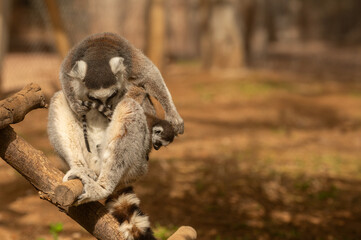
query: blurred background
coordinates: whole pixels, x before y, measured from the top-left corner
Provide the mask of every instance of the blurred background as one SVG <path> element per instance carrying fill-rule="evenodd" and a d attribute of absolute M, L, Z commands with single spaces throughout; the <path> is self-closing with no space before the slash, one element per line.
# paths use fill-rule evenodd
<path fill-rule="evenodd" d="M 157 237 L 164 240 L 180 225 L 190 225 L 198 231 L 199 239 L 231 240 L 250 239 L 361 239 L 361 160 L 360 156 L 361 136 L 361 2 L 357 0 L 142 0 L 128 0 L 0 0 L 0 94 L 3 99 L 31 82 L 39 83 L 49 99 L 60 87 L 58 76 L 61 61 L 71 46 L 90 34 L 107 31 L 120 34 L 150 57 L 160 69 L 177 107 L 185 122 L 185 134 L 180 136 L 167 148 L 151 152 L 148 175 L 134 186 L 141 201 L 144 212 L 148 214 Z M 0 161 L 0 239 L 54 239 L 54 231 L 62 239 L 93 239 L 86 231 L 46 201 L 41 201 L 32 186 L 3 161 Z M 23 122 L 13 126 L 20 136 L 42 151 L 60 168 L 64 169 L 49 143 L 46 132 L 47 109 L 31 111 Z"/>

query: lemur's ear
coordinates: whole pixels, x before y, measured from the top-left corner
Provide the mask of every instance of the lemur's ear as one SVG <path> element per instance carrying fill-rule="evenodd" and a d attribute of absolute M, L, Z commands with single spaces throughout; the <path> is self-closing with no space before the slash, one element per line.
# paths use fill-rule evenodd
<path fill-rule="evenodd" d="M 124 58 L 120 57 L 114 57 L 110 59 L 109 64 L 114 75 L 115 73 L 115 75 L 120 72 L 124 72 L 125 71 L 125 67 L 123 61 L 124 63 Z"/>
<path fill-rule="evenodd" d="M 82 80 L 84 80 L 86 73 L 87 69 L 87 65 L 85 61 L 81 60 L 80 60 L 76 62 L 71 70 L 68 74 L 71 77 L 76 78 Z"/>

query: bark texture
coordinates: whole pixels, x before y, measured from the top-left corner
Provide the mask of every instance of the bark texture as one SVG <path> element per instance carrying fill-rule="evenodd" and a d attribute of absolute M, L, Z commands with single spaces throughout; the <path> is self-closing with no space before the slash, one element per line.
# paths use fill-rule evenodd
<path fill-rule="evenodd" d="M 5 127 L 10 124 L 15 123 L 22 121 L 27 113 L 36 108 L 46 107 L 45 97 L 40 87 L 36 84 L 31 83 L 19 92 L 10 97 L 0 101 L 0 129 Z"/>
<path fill-rule="evenodd" d="M 118 230 L 119 224 L 107 211 L 105 207 L 100 202 L 95 202 L 81 205 L 77 207 L 62 207 L 54 198 L 55 194 L 54 191 L 56 187 L 62 183 L 63 173 L 52 165 L 41 151 L 35 149 L 15 133 L 12 128 L 8 126 L 0 131 L 0 157 L 4 160 L 21 174 L 38 190 L 41 198 L 46 200 L 57 206 L 60 210 L 64 212 L 86 229 L 91 234 L 98 239 L 107 240 L 124 239 Z"/>

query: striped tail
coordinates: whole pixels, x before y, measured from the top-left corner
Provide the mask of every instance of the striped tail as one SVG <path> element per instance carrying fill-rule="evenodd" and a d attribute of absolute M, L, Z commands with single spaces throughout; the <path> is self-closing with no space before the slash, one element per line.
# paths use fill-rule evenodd
<path fill-rule="evenodd" d="M 119 231 L 123 233 L 124 239 L 129 240 L 156 240 L 151 229 L 148 217 L 140 210 L 139 205 L 140 201 L 137 197 L 133 191 L 132 187 L 127 187 L 110 196 L 106 201 L 106 206 L 111 214 L 115 217 L 120 224 Z"/>
<path fill-rule="evenodd" d="M 86 147 L 88 152 L 91 153 L 89 144 L 88 140 L 87 125 L 86 115 L 83 115 L 82 117 L 82 121 L 83 133 Z"/>
<path fill-rule="evenodd" d="M 113 112 L 110 108 L 109 106 L 105 106 L 105 105 L 94 101 L 90 101 L 84 100 L 86 101 L 82 101 L 82 105 L 87 107 L 91 109 L 95 109 L 99 112 L 110 121 L 112 116 Z"/>

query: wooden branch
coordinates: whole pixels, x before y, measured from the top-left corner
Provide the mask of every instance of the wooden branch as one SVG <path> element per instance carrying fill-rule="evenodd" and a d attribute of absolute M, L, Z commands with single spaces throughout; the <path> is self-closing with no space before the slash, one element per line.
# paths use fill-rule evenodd
<path fill-rule="evenodd" d="M 31 83 L 19 92 L 8 98 L 4 100 L 0 101 L 0 129 L 3 128 L 12 123 L 16 123 L 22 121 L 27 113 L 32 110 L 36 108 L 46 107 L 45 97 L 39 85 Z"/>
<path fill-rule="evenodd" d="M 60 204 L 65 207 L 71 206 L 82 192 L 83 188 L 83 186 L 82 182 L 78 179 L 73 179 L 75 180 L 70 180 L 57 186 L 55 189 L 54 193 L 55 193 L 54 199 Z"/>
<path fill-rule="evenodd" d="M 119 230 L 119 224 L 116 220 L 100 202 L 94 202 L 85 204 L 75 207 L 68 207 L 81 194 L 83 186 L 80 180 L 72 180 L 62 184 L 63 173 L 52 165 L 42 152 L 34 148 L 28 143 L 16 134 L 10 126 L 6 126 L 7 124 L 21 121 L 27 112 L 38 107 L 45 107 L 45 98 L 41 91 L 40 87 L 34 84 L 30 84 L 21 91 L 13 96 L 0 102 L 0 116 L 2 129 L 0 129 L 0 157 L 27 179 L 39 192 L 40 197 L 48 201 L 56 206 L 81 225 L 91 234 L 98 239 L 103 240 L 123 240 L 124 238 Z M 192 240 L 196 238 L 195 230 L 189 227 L 181 227 L 178 231 L 171 236 L 170 240 Z"/>
<path fill-rule="evenodd" d="M 198 237 L 197 236 L 196 230 L 189 226 L 183 226 L 179 228 L 173 235 L 168 238 L 168 240 L 194 240 Z"/>
<path fill-rule="evenodd" d="M 72 205 L 79 195 L 82 193 L 83 185 L 81 181 L 77 179 L 76 179 L 65 182 L 59 185 L 55 188 L 55 194 L 54 198 L 57 202 L 63 206 L 68 206 Z M 197 238 L 197 234 L 195 230 L 191 227 L 187 226 L 182 226 L 171 236 L 167 239 L 170 240 L 194 240 Z"/>
<path fill-rule="evenodd" d="M 97 239 L 106 240 L 115 240 L 124 239 L 118 230 L 119 226 L 118 222 L 112 217 L 101 203 L 95 202 L 81 205 L 77 207 L 63 207 L 54 200 L 54 191 L 57 186 L 62 183 L 63 173 L 52 165 L 44 155 L 42 152 L 35 149 L 15 133 L 12 128 L 8 126 L 0 131 L 0 157 L 4 160 L 21 174 L 38 190 L 41 198 L 46 200 L 57 206 L 62 211 L 63 211 L 82 226 Z"/>

